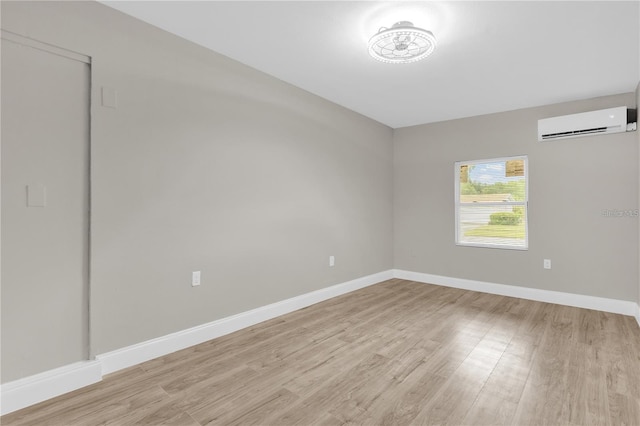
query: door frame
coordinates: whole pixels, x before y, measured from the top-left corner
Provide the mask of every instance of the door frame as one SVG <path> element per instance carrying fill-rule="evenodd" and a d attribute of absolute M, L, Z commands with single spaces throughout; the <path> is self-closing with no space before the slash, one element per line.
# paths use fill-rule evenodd
<path fill-rule="evenodd" d="M 87 360 L 95 359 L 95 354 L 93 354 L 91 334 L 91 312 L 90 308 L 91 294 L 91 231 L 92 219 L 91 214 L 92 210 L 91 185 L 91 163 L 92 157 L 91 152 L 92 142 L 91 144 L 92 98 L 92 84 L 93 80 L 92 65 L 92 58 L 89 56 L 15 33 L 4 29 L 0 29 L 0 39 L 20 45 L 32 48 L 86 64 L 89 68 L 89 86 L 88 90 L 89 96 L 88 102 L 89 108 L 88 114 L 89 120 L 88 125 L 87 144 L 87 192 L 87 227 L 86 232 L 87 252 L 85 253 L 87 261 L 86 269 L 87 273 L 85 278 L 86 294 L 85 307 L 87 311 L 86 336 L 87 346 Z M 0 238 L 2 234 L 2 229 L 0 225 Z M 2 267 L 1 260 L 2 259 L 0 255 L 0 268 Z M 0 141 L 0 153 L 1 151 L 1 139 Z"/>

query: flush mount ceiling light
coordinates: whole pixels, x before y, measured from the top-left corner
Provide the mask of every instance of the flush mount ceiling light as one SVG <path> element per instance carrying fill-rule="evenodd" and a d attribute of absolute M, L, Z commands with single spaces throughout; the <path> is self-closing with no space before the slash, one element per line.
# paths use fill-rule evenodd
<path fill-rule="evenodd" d="M 381 28 L 378 33 L 369 40 L 369 54 L 374 58 L 380 61 L 388 63 L 406 63 L 415 62 L 423 59 L 430 55 L 434 50 L 436 46 L 436 40 L 433 34 L 429 31 L 414 26 L 412 22 L 406 21 L 401 21 L 396 23 L 390 28 Z"/>

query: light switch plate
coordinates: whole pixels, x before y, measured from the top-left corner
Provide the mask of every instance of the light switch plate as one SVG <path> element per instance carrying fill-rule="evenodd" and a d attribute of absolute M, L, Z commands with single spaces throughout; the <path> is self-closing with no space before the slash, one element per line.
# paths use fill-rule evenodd
<path fill-rule="evenodd" d="M 201 271 L 193 271 L 192 274 L 192 286 L 199 286 L 201 283 Z"/>

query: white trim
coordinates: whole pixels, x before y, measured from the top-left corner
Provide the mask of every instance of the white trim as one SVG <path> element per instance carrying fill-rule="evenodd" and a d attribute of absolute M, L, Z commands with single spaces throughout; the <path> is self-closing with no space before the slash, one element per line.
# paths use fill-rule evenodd
<path fill-rule="evenodd" d="M 91 59 L 89 56 L 66 49 L 23 36 L 3 29 L 0 32 L 0 38 L 14 43 L 33 48 L 70 59 L 78 61 L 87 64 L 91 64 Z"/>
<path fill-rule="evenodd" d="M 29 406 L 97 382 L 102 380 L 102 372 L 100 363 L 96 361 L 82 361 L 4 384 L 1 387 L 1 401 L 0 414 L 3 415 Z"/>
<path fill-rule="evenodd" d="M 4 384 L 0 386 L 1 403 L 0 416 L 100 381 L 104 375 L 198 344 L 329 299 L 344 294 L 393 278 L 393 270 L 387 270 L 308 293 L 195 327 L 96 356 L 96 360 L 80 362 Z"/>
<path fill-rule="evenodd" d="M 83 361 L 4 384 L 0 386 L 0 415 L 6 414 L 100 381 L 102 376 L 139 363 L 183 349 L 306 307 L 389 279 L 396 278 L 470 290 L 611 312 L 634 316 L 640 325 L 640 308 L 637 303 L 632 302 L 506 285 L 399 270 L 388 270 L 301 295 L 202 325 L 96 356 L 96 361 Z"/>
<path fill-rule="evenodd" d="M 392 270 L 385 271 L 308 293 L 218 320 L 158 338 L 99 355 L 95 357 L 101 362 L 103 374 L 108 374 L 118 370 L 204 342 L 288 313 L 301 309 L 322 301 L 387 280 L 393 278 Z"/>
<path fill-rule="evenodd" d="M 639 306 L 636 302 L 584 295 L 510 285 L 499 284 L 423 273 L 400 270 L 394 270 L 394 277 L 396 278 L 462 289 L 544 302 L 614 313 L 635 317 L 640 325 L 639 314 Z"/>

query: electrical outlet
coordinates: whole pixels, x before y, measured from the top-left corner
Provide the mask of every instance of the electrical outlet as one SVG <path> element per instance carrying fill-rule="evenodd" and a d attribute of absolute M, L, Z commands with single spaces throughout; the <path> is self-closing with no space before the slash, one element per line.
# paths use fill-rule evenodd
<path fill-rule="evenodd" d="M 335 266 L 335 256 L 329 256 L 329 266 L 331 267 Z"/>
<path fill-rule="evenodd" d="M 193 271 L 192 274 L 192 281 L 191 285 L 194 287 L 195 286 L 199 286 L 201 283 L 201 271 Z"/>
<path fill-rule="evenodd" d="M 544 269 L 551 269 L 551 260 L 549 259 L 544 259 L 543 265 Z"/>

